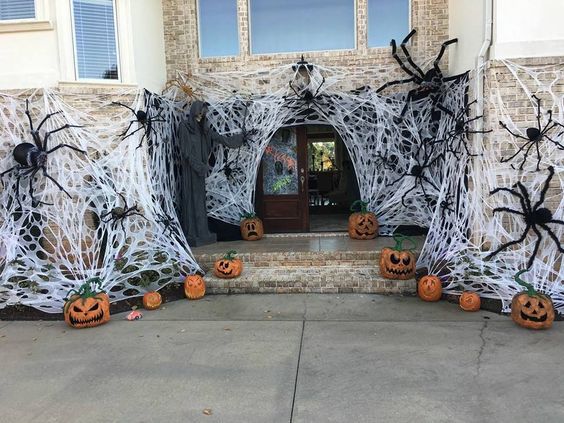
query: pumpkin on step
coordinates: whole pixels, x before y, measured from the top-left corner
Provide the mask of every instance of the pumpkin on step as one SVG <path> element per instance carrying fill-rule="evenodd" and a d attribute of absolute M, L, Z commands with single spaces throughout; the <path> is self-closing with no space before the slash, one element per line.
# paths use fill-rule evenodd
<path fill-rule="evenodd" d="M 474 312 L 479 310 L 481 305 L 481 301 L 480 297 L 477 293 L 469 291 L 464 291 L 459 299 L 459 305 L 462 310 L 469 312 Z"/>
<path fill-rule="evenodd" d="M 184 289 L 185 295 L 188 299 L 192 300 L 196 300 L 204 297 L 206 289 L 205 282 L 202 276 L 197 274 L 193 274 L 195 275 L 190 275 L 185 278 L 184 285 Z"/>
<path fill-rule="evenodd" d="M 348 225 L 348 231 L 350 238 L 362 240 L 373 239 L 378 235 L 379 225 L 375 214 L 367 210 L 368 203 L 361 200 L 357 200 L 351 205 L 350 210 L 354 212 L 349 216 Z M 361 210 L 356 211 L 358 205 Z"/>
<path fill-rule="evenodd" d="M 234 278 L 240 276 L 243 269 L 243 264 L 241 260 L 237 258 L 235 258 L 236 252 L 235 250 L 231 250 L 226 253 L 222 259 L 215 261 L 214 266 L 214 275 L 220 278 Z"/>
<path fill-rule="evenodd" d="M 409 249 L 403 249 L 403 244 L 407 239 L 412 245 L 412 249 L 416 246 L 415 242 L 410 238 L 401 234 L 394 234 L 393 237 L 396 243 L 393 248 L 383 247 L 380 257 L 380 274 L 387 279 L 404 280 L 411 279 L 415 276 L 416 264 L 415 254 Z"/>
<path fill-rule="evenodd" d="M 149 310 L 153 310 L 157 309 L 161 306 L 162 302 L 162 298 L 160 293 L 156 291 L 148 291 L 150 292 L 146 292 L 143 296 L 143 305 L 145 309 Z"/>
<path fill-rule="evenodd" d="M 243 240 L 252 241 L 259 240 L 263 237 L 264 233 L 263 224 L 261 219 L 254 213 L 245 213 L 242 217 L 240 224 L 241 233 Z"/>
<path fill-rule="evenodd" d="M 431 302 L 439 301 L 441 297 L 442 293 L 442 286 L 441 281 L 439 277 L 434 275 L 426 275 L 419 280 L 417 284 L 417 293 L 420 298 L 424 301 Z"/>
<path fill-rule="evenodd" d="M 551 298 L 547 295 L 542 294 L 537 292 L 532 285 L 524 281 L 519 276 L 528 270 L 522 270 L 515 275 L 515 281 L 527 289 L 515 295 L 512 300 L 511 307 L 511 316 L 513 321 L 520 326 L 531 329 L 547 329 L 551 327 L 555 317 L 554 307 Z"/>
<path fill-rule="evenodd" d="M 110 320 L 110 310 L 109 297 L 101 288 L 101 282 L 99 278 L 93 278 L 81 285 L 78 290 L 72 289 L 69 293 L 63 309 L 64 319 L 69 326 L 76 328 L 85 328 L 98 326 L 107 322 Z"/>

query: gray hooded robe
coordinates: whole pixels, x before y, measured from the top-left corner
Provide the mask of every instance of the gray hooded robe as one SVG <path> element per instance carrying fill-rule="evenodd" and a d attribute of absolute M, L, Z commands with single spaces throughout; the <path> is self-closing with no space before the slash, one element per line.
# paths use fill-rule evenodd
<path fill-rule="evenodd" d="M 237 148 L 241 146 L 244 139 L 242 133 L 230 137 L 222 136 L 216 133 L 205 117 L 206 105 L 200 101 L 196 101 L 191 105 L 189 117 L 179 125 L 179 139 L 182 164 L 181 168 L 182 176 L 180 198 L 180 222 L 191 248 L 216 242 L 216 235 L 209 231 L 207 217 L 205 180 L 208 170 L 208 161 L 214 143 L 219 143 L 229 148 Z M 204 115 L 199 123 L 196 118 L 203 111 Z"/>

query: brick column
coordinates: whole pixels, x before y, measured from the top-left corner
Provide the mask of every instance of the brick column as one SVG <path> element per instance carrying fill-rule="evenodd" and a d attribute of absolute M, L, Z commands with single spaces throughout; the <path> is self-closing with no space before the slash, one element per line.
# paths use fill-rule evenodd
<path fill-rule="evenodd" d="M 357 50 L 360 55 L 366 55 L 368 51 L 368 36 L 367 32 L 368 18 L 368 0 L 356 0 L 356 46 Z"/>
<path fill-rule="evenodd" d="M 244 59 L 248 57 L 250 53 L 249 36 L 249 32 L 250 24 L 249 19 L 248 0 L 237 0 L 238 27 L 240 56 Z"/>

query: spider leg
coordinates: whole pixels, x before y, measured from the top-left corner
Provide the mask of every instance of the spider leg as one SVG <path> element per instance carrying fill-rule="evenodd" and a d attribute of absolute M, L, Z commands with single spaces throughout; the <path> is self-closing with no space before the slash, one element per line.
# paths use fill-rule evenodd
<path fill-rule="evenodd" d="M 539 249 L 541 241 L 542 241 L 542 235 L 533 223 L 531 227 L 537 236 L 537 239 L 532 253 L 527 263 L 527 269 L 531 268 L 533 264 Z"/>
<path fill-rule="evenodd" d="M 19 168 L 20 165 L 16 165 L 12 167 L 5 171 L 1 173 L 0 174 L 0 178 L 7 174 L 11 172 L 15 169 Z"/>
<path fill-rule="evenodd" d="M 126 231 L 125 229 L 124 222 L 125 218 L 123 216 L 120 220 L 120 222 L 122 229 L 125 235 Z"/>
<path fill-rule="evenodd" d="M 33 131 L 34 130 L 33 125 L 32 119 L 29 110 L 29 99 L 26 99 L 26 107 L 25 114 L 27 115 L 29 122 L 31 131 Z"/>
<path fill-rule="evenodd" d="M 119 134 L 120 137 L 122 137 L 127 134 L 127 133 L 133 124 L 134 123 L 138 121 L 136 120 L 131 120 L 127 128 L 123 133 Z"/>
<path fill-rule="evenodd" d="M 409 206 L 405 204 L 405 199 L 407 195 L 407 194 L 411 192 L 417 188 L 417 182 L 415 182 L 415 183 L 409 190 L 405 192 L 402 196 L 401 202 L 404 207 L 408 207 Z"/>
<path fill-rule="evenodd" d="M 419 177 L 421 180 L 426 182 L 438 191 L 440 191 L 440 190 L 433 181 L 426 176 L 423 175 Z M 422 184 L 421 184 L 422 186 L 424 185 Z"/>
<path fill-rule="evenodd" d="M 59 111 L 51 113 L 46 115 L 42 121 L 41 121 L 36 130 L 37 131 L 39 131 L 46 121 L 52 117 L 53 116 L 57 114 L 63 113 L 62 112 L 62 110 L 59 110 Z"/>
<path fill-rule="evenodd" d="M 507 131 L 512 135 L 515 137 L 523 139 L 527 141 L 531 141 L 530 139 L 519 134 L 514 133 L 513 131 L 508 128 L 506 124 L 501 121 L 499 121 L 500 125 Z"/>
<path fill-rule="evenodd" d="M 541 131 L 541 124 L 540 120 L 541 116 L 541 101 L 536 95 L 532 95 L 532 99 L 533 97 L 537 103 L 537 112 L 536 117 L 538 130 Z M 550 124 L 550 120 L 549 118 L 549 122 Z M 548 127 L 548 122 L 547 125 Z"/>
<path fill-rule="evenodd" d="M 404 105 L 401 112 L 399 116 L 394 118 L 394 121 L 401 122 L 403 119 L 407 110 L 407 109 L 411 102 L 411 100 L 413 96 L 416 89 L 413 89 L 408 92 Z"/>
<path fill-rule="evenodd" d="M 539 224 L 549 235 L 555 243 L 558 249 L 561 253 L 564 253 L 564 248 L 561 244 L 556 235 L 557 234 L 554 234 L 548 225 L 544 224 Z"/>
<path fill-rule="evenodd" d="M 409 39 L 412 35 L 416 34 L 414 29 L 402 42 L 400 46 L 405 55 L 405 57 L 407 61 L 413 68 L 416 72 L 420 74 L 421 78 L 425 78 L 425 74 L 421 69 L 413 60 L 408 49 L 407 50 L 406 44 Z"/>
<path fill-rule="evenodd" d="M 490 190 L 490 195 L 493 195 L 499 192 L 507 192 L 517 197 L 521 200 L 523 199 L 522 195 L 518 192 L 509 188 L 502 187 L 498 187 L 491 191 Z"/>
<path fill-rule="evenodd" d="M 486 256 L 486 259 L 490 259 L 502 251 L 513 245 L 523 242 L 527 235 L 529 230 L 531 227 L 531 225 L 527 225 L 525 230 L 522 236 L 517 240 L 511 241 L 505 244 L 503 244 L 497 249 Z"/>
<path fill-rule="evenodd" d="M 111 215 L 111 210 L 101 215 L 100 218 L 103 222 L 107 222 L 112 219 L 105 220 L 105 216 L 106 217 Z"/>
<path fill-rule="evenodd" d="M 43 175 L 49 179 L 62 191 L 70 198 L 72 199 L 72 196 L 64 189 L 62 185 L 57 182 L 53 177 L 48 174 L 45 167 L 42 168 L 43 172 Z"/>
<path fill-rule="evenodd" d="M 118 102 L 113 102 L 110 104 L 114 105 L 118 105 L 124 107 L 128 109 L 134 114 L 136 115 L 135 109 L 134 111 L 131 107 L 130 107 L 122 103 Z"/>
<path fill-rule="evenodd" d="M 289 81 L 289 86 L 296 95 L 298 98 L 302 98 L 298 92 L 297 92 L 292 83 L 292 81 Z"/>
<path fill-rule="evenodd" d="M 529 150 L 534 142 L 529 140 L 521 146 L 513 155 L 508 158 L 501 158 L 500 161 L 502 163 L 508 162 L 514 159 L 519 153 L 523 151 L 523 150 L 527 145 L 531 145 L 529 146 Z"/>
<path fill-rule="evenodd" d="M 16 198 L 19 208 L 20 209 L 22 209 L 22 205 L 20 199 L 20 185 L 21 175 L 18 175 L 16 179 L 16 186 L 15 190 Z"/>
<path fill-rule="evenodd" d="M 512 209 L 505 207 L 497 207 L 499 208 L 494 208 L 493 211 L 494 214 L 498 212 L 506 212 L 516 214 L 523 216 L 525 216 L 525 213 Z"/>
<path fill-rule="evenodd" d="M 386 187 L 389 187 L 393 185 L 405 177 L 409 175 L 407 172 L 404 172 L 402 175 L 392 182 L 387 184 L 386 183 Z"/>
<path fill-rule="evenodd" d="M 520 201 L 523 211 L 528 214 L 532 213 L 532 211 L 536 209 L 536 206 L 533 208 L 531 204 L 530 197 L 526 189 L 522 183 L 518 181 L 515 185 L 518 187 L 521 192 L 522 196 Z"/>
<path fill-rule="evenodd" d="M 537 158 L 537 163 L 536 170 L 539 171 L 540 169 L 541 155 L 539 149 L 539 142 L 535 142 L 534 145 L 535 143 Z"/>
<path fill-rule="evenodd" d="M 74 125 L 66 124 L 61 127 L 52 131 L 48 132 L 47 133 L 43 141 L 43 149 L 46 150 L 47 148 L 48 139 L 49 139 L 51 135 L 62 130 L 70 128 L 80 128 L 84 126 L 78 125 Z"/>
<path fill-rule="evenodd" d="M 522 170 L 528 158 L 529 153 L 533 146 L 534 145 L 536 145 L 538 150 L 538 142 L 531 142 L 529 146 L 524 152 L 523 158 L 520 164 L 519 169 L 520 170 Z M 510 166 L 514 169 L 515 167 L 512 165 Z"/>
<path fill-rule="evenodd" d="M 397 53 L 397 47 L 395 39 L 391 39 L 390 45 L 392 48 L 392 56 L 396 61 L 402 70 L 407 74 L 420 80 L 421 82 L 421 77 L 415 73 L 405 65 Z M 402 41 L 402 45 L 408 42 L 409 38 L 414 35 L 415 32 L 411 31 L 409 35 Z"/>
<path fill-rule="evenodd" d="M 322 76 L 322 81 L 318 87 L 314 95 L 313 94 L 313 98 L 316 98 L 321 88 L 325 83 L 325 78 L 326 77 Z"/>
<path fill-rule="evenodd" d="M 46 151 L 47 153 L 48 154 L 49 154 L 61 148 L 65 147 L 70 148 L 75 151 L 79 152 L 83 154 L 87 154 L 87 152 L 76 147 L 66 144 L 61 144 L 55 147 L 50 150 Z"/>
<path fill-rule="evenodd" d="M 124 204 L 124 208 L 127 209 L 128 207 L 127 202 L 125 197 L 121 192 L 117 192 L 118 195 L 122 200 Z"/>
<path fill-rule="evenodd" d="M 142 129 L 146 128 L 145 127 L 144 125 L 140 124 L 138 128 L 135 130 L 129 133 L 129 134 L 122 138 L 122 141 L 128 138 L 138 132 Z"/>
<path fill-rule="evenodd" d="M 142 213 L 138 212 L 133 212 L 128 215 L 130 216 L 137 215 L 143 218 L 148 221 L 149 221 Z"/>
<path fill-rule="evenodd" d="M 548 168 L 549 174 L 544 183 L 544 185 L 541 191 L 539 199 L 535 204 L 533 208 L 536 210 L 545 200 L 545 197 L 547 192 L 549 188 L 550 183 L 554 174 L 554 170 L 553 166 L 549 166 Z"/>
<path fill-rule="evenodd" d="M 439 63 L 443 56 L 446 50 L 446 48 L 450 45 L 458 42 L 458 38 L 453 38 L 442 43 L 440 51 L 437 57 L 433 63 L 433 66 L 440 76 L 442 73 L 439 67 Z"/>

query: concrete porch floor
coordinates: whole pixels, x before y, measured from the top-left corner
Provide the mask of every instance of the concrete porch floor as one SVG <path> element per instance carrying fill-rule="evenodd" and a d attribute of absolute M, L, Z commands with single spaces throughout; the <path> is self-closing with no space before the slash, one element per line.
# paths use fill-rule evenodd
<path fill-rule="evenodd" d="M 259 295 L 211 296 L 195 302 L 177 301 L 153 312 L 145 312 L 143 320 L 128 322 L 123 314 L 115 314 L 106 326 L 84 330 L 72 330 L 60 322 L 0 322 L 0 347 L 2 362 L 0 396 L 1 422 L 223 422 L 228 423 L 347 422 L 564 422 L 563 375 L 559 370 L 564 339 L 564 323 L 557 322 L 550 331 L 534 332 L 519 328 L 506 317 L 487 312 L 465 313 L 449 302 L 424 303 L 416 298 L 369 295 L 303 295 Z"/>

